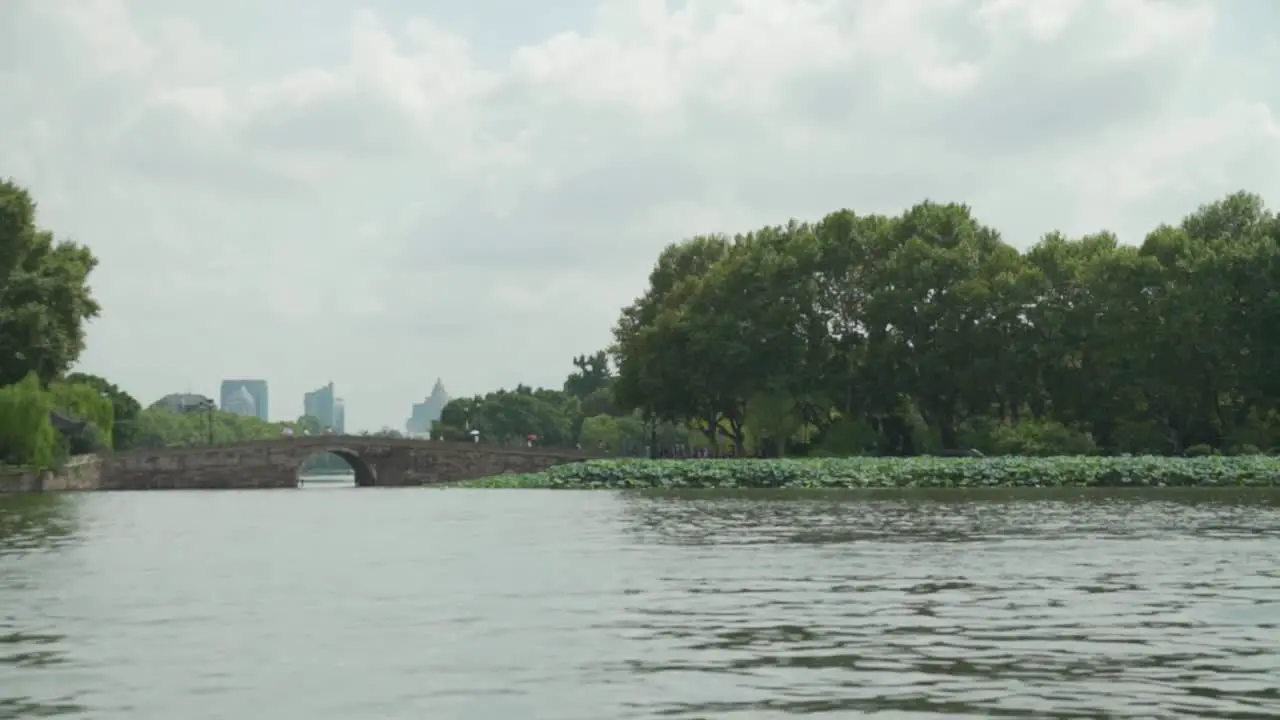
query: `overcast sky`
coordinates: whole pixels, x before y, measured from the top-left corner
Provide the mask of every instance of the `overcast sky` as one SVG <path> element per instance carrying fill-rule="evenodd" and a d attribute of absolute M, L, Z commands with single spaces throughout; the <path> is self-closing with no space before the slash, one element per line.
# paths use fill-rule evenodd
<path fill-rule="evenodd" d="M 1274 0 L 466 0 L 202 0 L 0 0 L 0 172 L 33 190 L 43 226 L 90 246 L 102 262 L 92 281 L 104 313 L 91 327 L 80 369 L 108 377 L 147 403 L 173 390 L 213 394 L 224 376 L 267 378 L 274 420 L 300 415 L 303 393 L 333 379 L 346 402 L 349 428 L 398 427 L 440 376 L 454 396 L 525 383 L 559 386 L 574 355 L 606 346 L 619 308 L 639 294 L 660 247 L 693 234 L 817 217 L 837 208 L 893 212 L 925 198 L 964 201 L 1020 248 L 1054 227 L 1073 234 L 1109 227 L 1134 244 L 1153 226 L 1236 189 L 1251 189 L 1280 205 L 1280 4 Z"/>

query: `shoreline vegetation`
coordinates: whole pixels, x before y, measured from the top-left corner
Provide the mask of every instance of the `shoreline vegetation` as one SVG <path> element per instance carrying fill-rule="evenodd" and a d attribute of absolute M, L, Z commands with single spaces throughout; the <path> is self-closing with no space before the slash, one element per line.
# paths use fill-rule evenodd
<path fill-rule="evenodd" d="M 608 347 L 574 359 L 575 370 L 560 388 L 518 387 L 451 401 L 431 430 L 433 436 L 504 445 L 535 438 L 538 445 L 580 447 L 610 457 L 958 457 L 972 451 L 987 457 L 1280 455 L 1280 313 L 1280 220 L 1256 194 L 1237 192 L 1156 225 L 1143 237 L 1120 238 L 1104 229 L 1075 237 L 1058 232 L 1005 239 L 964 204 L 924 201 L 893 215 L 839 210 L 813 221 L 791 221 L 734 234 L 708 233 L 670 244 L 660 252 L 641 295 L 621 310 Z"/>
<path fill-rule="evenodd" d="M 560 387 L 517 386 L 450 400 L 429 430 L 434 439 L 474 441 L 480 446 L 580 449 L 611 460 L 472 482 L 473 487 L 1034 487 L 1275 485 L 1280 448 L 1280 248 L 1280 219 L 1256 194 L 1240 191 L 1207 204 L 1126 244 L 1106 229 L 1073 238 L 1056 231 L 1006 240 L 962 203 L 920 202 L 894 215 L 839 209 L 815 221 L 794 220 L 735 234 L 709 233 L 670 243 L 659 253 L 641 295 L 620 311 L 608 346 L 577 357 Z M 322 431 L 314 417 L 281 424 L 222 412 L 212 400 L 144 405 L 106 378 L 73 372 L 85 345 L 85 325 L 101 313 L 88 281 L 98 262 L 87 245 L 65 240 L 38 226 L 34 199 L 12 180 L 0 181 L 0 305 L 0 410 L 0 468 L 51 469 L 78 455 L 134 449 L 214 444 Z M 333 455 L 317 455 L 301 472 L 340 470 L 346 464 Z"/>
<path fill-rule="evenodd" d="M 1185 488 L 1280 487 L 1280 458 L 1259 455 L 1194 457 L 1124 456 L 996 457 L 986 458 L 896 457 L 648 460 L 644 459 L 595 460 L 558 466 L 541 473 L 500 475 L 456 484 L 451 487 L 528 489 L 605 490 L 648 489 L 675 490 L 698 489 L 948 489 L 1019 488 Z"/>

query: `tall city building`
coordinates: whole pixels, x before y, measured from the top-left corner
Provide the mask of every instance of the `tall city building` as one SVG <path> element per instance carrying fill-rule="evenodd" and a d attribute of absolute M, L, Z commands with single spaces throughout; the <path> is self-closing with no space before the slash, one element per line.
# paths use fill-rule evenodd
<path fill-rule="evenodd" d="M 332 427 L 336 434 L 345 434 L 346 430 L 345 425 L 345 401 L 340 398 L 334 400 L 333 421 Z"/>
<path fill-rule="evenodd" d="M 332 381 L 328 384 L 304 395 L 304 415 L 315 418 L 322 428 L 337 430 L 335 414 L 336 399 L 334 395 L 334 385 Z"/>
<path fill-rule="evenodd" d="M 228 379 L 222 381 L 220 392 L 220 407 L 227 409 L 229 405 L 235 403 L 232 399 L 239 389 L 245 390 L 252 399 L 254 407 L 254 415 L 264 421 L 269 421 L 268 392 L 267 381 L 259 379 Z"/>
<path fill-rule="evenodd" d="M 224 398 L 221 409 L 225 412 L 245 416 L 257 417 L 257 408 L 255 400 L 246 388 L 242 386 L 236 389 L 229 398 Z"/>
<path fill-rule="evenodd" d="M 438 377 L 430 395 L 421 403 L 412 404 L 411 416 L 406 423 L 406 431 L 411 434 L 430 434 L 433 423 L 440 419 L 442 411 L 451 399 L 441 381 Z"/>

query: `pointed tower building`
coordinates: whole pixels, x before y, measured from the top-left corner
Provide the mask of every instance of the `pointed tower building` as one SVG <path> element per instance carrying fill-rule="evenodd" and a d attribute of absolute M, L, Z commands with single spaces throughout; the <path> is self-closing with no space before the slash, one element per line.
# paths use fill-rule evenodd
<path fill-rule="evenodd" d="M 431 422 L 438 420 L 443 409 L 450 399 L 450 398 L 440 378 L 437 378 L 430 395 L 426 399 L 425 403 L 428 417 Z"/>
<path fill-rule="evenodd" d="M 412 407 L 411 416 L 406 424 L 406 431 L 411 434 L 425 434 L 431 431 L 432 424 L 440 418 L 443 409 L 451 399 L 440 378 L 437 379 L 430 394 L 422 403 L 415 403 Z"/>

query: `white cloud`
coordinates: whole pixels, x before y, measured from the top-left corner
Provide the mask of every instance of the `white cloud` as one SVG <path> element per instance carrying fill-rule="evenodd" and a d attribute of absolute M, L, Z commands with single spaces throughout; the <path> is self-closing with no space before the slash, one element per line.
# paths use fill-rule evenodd
<path fill-rule="evenodd" d="M 323 3 L 198 3 L 193 0 L 7 0 L 0 7 L 0 170 L 32 188 L 47 226 L 91 244 L 103 261 L 95 279 L 105 316 L 93 326 L 83 368 L 109 376 L 147 401 L 173 390 L 213 392 L 222 376 L 265 376 L 281 417 L 300 412 L 301 393 L 333 378 L 356 426 L 397 425 L 439 375 L 456 394 L 525 382 L 559 383 L 572 356 L 604 345 L 619 306 L 637 295 L 660 246 L 697 232 L 739 230 L 796 216 L 811 218 L 842 206 L 893 212 L 925 197 L 963 200 L 1019 246 L 1056 227 L 1072 233 L 1111 227 L 1128 241 L 1208 200 L 1242 187 L 1277 197 L 1280 160 L 1272 5 L 1244 0 L 605 0 L 538 14 L 504 0 L 467 3 L 451 15 L 421 17 L 406 0 L 374 0 L 346 15 Z"/>

